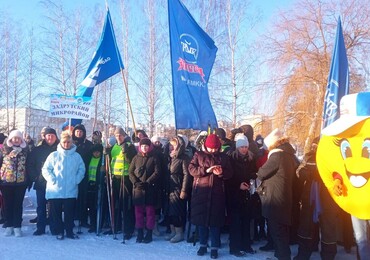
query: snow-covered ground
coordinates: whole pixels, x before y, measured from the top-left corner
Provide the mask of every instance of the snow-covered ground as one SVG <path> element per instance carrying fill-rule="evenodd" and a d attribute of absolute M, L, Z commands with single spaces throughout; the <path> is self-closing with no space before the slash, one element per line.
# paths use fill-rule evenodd
<path fill-rule="evenodd" d="M 184 241 L 176 244 L 172 244 L 164 240 L 163 236 L 158 237 L 154 236 L 152 244 L 135 244 L 135 237 L 123 244 L 122 243 L 122 234 L 117 235 L 118 240 L 113 240 L 112 236 L 106 235 L 98 236 L 88 233 L 86 229 L 82 229 L 83 233 L 78 240 L 65 239 L 60 241 L 49 233 L 42 236 L 33 236 L 32 234 L 36 228 L 36 224 L 30 224 L 28 221 L 36 216 L 35 207 L 36 207 L 34 191 L 27 193 L 24 203 L 24 213 L 22 230 L 23 232 L 23 237 L 4 237 L 4 229 L 0 229 L 0 260 L 9 260 L 34 259 L 39 260 L 48 259 L 59 260 L 74 259 L 78 260 L 85 259 L 123 259 L 127 260 L 132 259 L 159 259 L 163 260 L 168 259 L 210 259 L 209 253 L 202 257 L 196 255 L 199 244 L 195 246 Z M 245 257 L 251 260 L 260 259 L 274 259 L 272 252 L 263 252 L 258 250 L 259 247 L 265 244 L 265 241 L 255 243 L 251 246 L 258 252 L 253 255 L 248 255 Z M 222 235 L 222 247 L 219 251 L 219 259 L 239 259 L 230 255 L 227 242 L 227 235 Z M 338 246 L 337 260 L 347 260 L 356 259 L 353 246 L 351 254 L 346 254 L 342 246 Z M 292 256 L 296 255 L 297 250 L 297 246 L 291 246 Z M 315 252 L 311 259 L 320 259 L 319 253 Z"/>

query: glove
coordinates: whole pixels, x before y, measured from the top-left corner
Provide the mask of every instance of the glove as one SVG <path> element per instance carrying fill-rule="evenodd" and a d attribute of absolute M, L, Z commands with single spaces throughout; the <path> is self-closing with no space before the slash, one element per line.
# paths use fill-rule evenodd
<path fill-rule="evenodd" d="M 340 179 L 336 179 L 335 178 L 333 187 L 332 189 L 333 193 L 337 196 L 341 196 L 343 191 L 343 187 L 342 183 Z"/>

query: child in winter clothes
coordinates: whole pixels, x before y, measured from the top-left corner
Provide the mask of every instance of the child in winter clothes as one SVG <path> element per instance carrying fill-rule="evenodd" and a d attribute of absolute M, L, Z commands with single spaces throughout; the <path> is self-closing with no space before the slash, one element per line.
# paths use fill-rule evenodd
<path fill-rule="evenodd" d="M 13 234 L 18 237 L 22 236 L 21 227 L 23 208 L 23 201 L 28 182 L 26 171 L 27 146 L 22 134 L 19 130 L 13 130 L 10 134 L 5 143 L 3 149 L 3 159 L 0 172 L 1 180 L 1 190 L 4 204 L 5 222 L 5 236 L 9 236 Z"/>
<path fill-rule="evenodd" d="M 76 147 L 72 142 L 72 136 L 67 132 L 63 132 L 61 135 L 61 139 L 56 151 L 51 153 L 47 158 L 42 169 L 42 174 L 47 182 L 46 189 L 46 199 L 50 200 L 52 216 L 55 224 L 55 229 L 57 233 L 57 239 L 61 240 L 64 239 L 64 228 L 66 231 L 66 237 L 73 239 L 79 238 L 73 233 L 73 223 L 76 200 L 78 193 L 78 185 L 84 177 L 85 171 L 85 165 L 80 155 L 76 151 Z M 64 222 L 63 224 L 62 213 L 64 209 Z"/>

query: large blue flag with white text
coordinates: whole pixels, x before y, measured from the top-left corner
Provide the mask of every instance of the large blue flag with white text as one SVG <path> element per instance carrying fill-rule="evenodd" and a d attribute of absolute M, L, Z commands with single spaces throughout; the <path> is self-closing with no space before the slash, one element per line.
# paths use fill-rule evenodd
<path fill-rule="evenodd" d="M 93 58 L 87 71 L 84 79 L 80 85 L 77 90 L 76 96 L 84 96 L 91 97 L 95 86 L 109 78 L 119 72 L 124 68 L 119 51 L 117 46 L 112 23 L 110 13 L 108 8 L 103 29 L 98 46 L 97 50 L 94 54 Z"/>
<path fill-rule="evenodd" d="M 184 5 L 178 0 L 168 0 L 169 30 L 170 40 L 172 75 L 173 97 L 174 104 L 176 129 L 192 129 L 207 130 L 209 124 L 212 128 L 217 127 L 217 120 L 210 101 L 208 90 L 208 82 L 216 55 L 217 49 L 214 42 L 202 29 L 196 22 Z"/>
<path fill-rule="evenodd" d="M 342 29 L 341 20 L 339 16 L 338 21 L 335 44 L 332 57 L 329 75 L 328 79 L 328 83 L 325 95 L 324 104 L 322 129 L 329 125 L 339 118 L 339 110 L 340 99 L 345 95 L 349 94 L 349 70 L 345 44 Z"/>

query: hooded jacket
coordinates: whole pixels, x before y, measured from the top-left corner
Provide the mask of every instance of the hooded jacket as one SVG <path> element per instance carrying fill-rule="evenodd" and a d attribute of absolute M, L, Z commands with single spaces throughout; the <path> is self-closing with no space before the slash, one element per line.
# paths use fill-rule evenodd
<path fill-rule="evenodd" d="M 72 145 L 71 149 L 67 150 L 63 149 L 60 144 L 57 147 L 57 151 L 53 152 L 47 157 L 46 161 L 43 166 L 42 171 L 43 176 L 47 182 L 46 187 L 46 199 L 56 199 L 77 198 L 78 192 L 78 185 L 84 177 L 85 173 L 85 166 L 83 161 L 80 155 L 76 151 L 76 146 Z"/>

